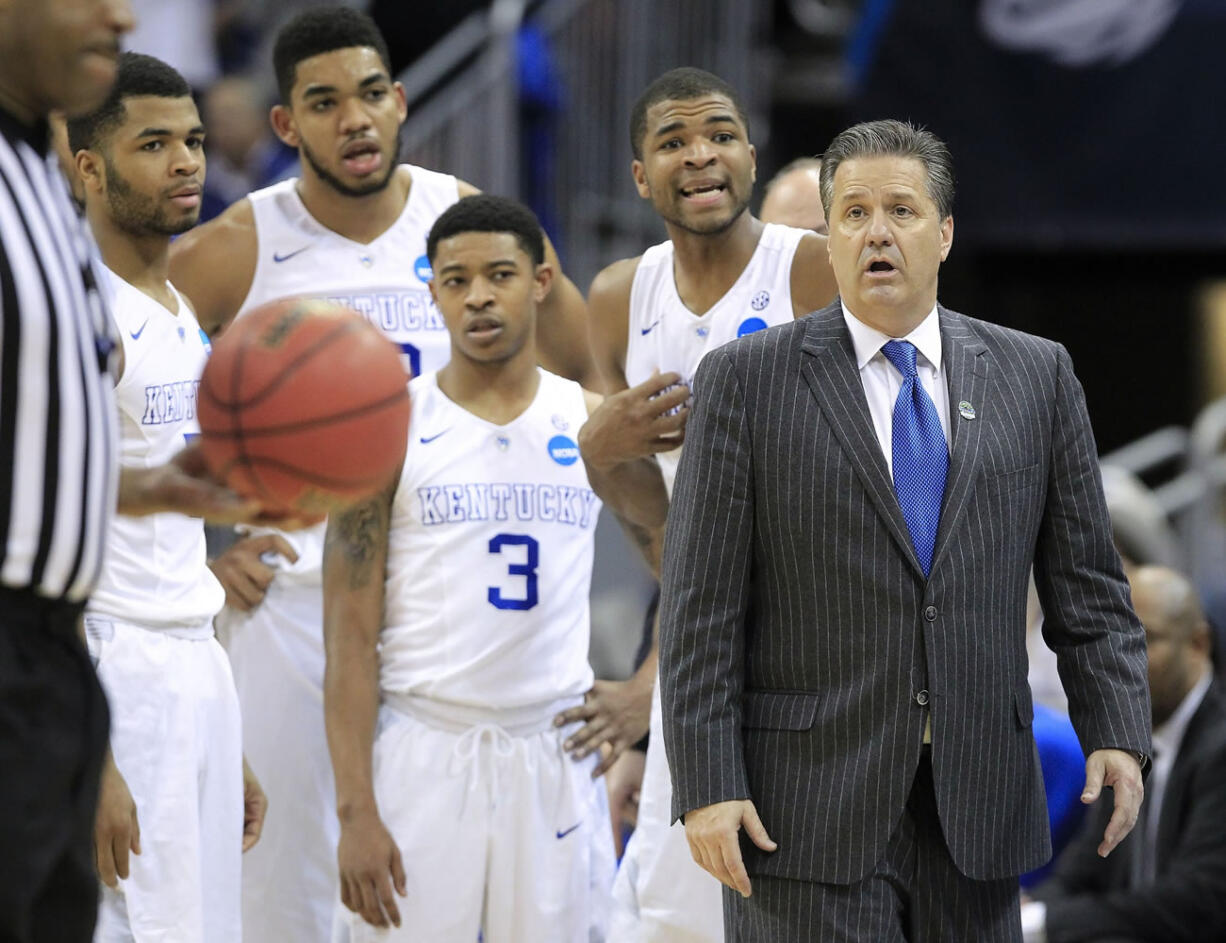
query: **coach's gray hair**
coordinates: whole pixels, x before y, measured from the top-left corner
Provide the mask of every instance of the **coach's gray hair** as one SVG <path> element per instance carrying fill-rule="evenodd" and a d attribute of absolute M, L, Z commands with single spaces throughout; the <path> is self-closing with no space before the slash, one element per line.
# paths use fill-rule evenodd
<path fill-rule="evenodd" d="M 950 152 L 946 144 L 932 132 L 903 121 L 888 119 L 857 124 L 837 135 L 822 156 L 820 178 L 821 197 L 825 213 L 830 217 L 835 172 L 843 161 L 859 157 L 893 156 L 915 158 L 922 163 L 926 171 L 928 192 L 943 220 L 952 214 L 954 195 L 954 177 Z"/>

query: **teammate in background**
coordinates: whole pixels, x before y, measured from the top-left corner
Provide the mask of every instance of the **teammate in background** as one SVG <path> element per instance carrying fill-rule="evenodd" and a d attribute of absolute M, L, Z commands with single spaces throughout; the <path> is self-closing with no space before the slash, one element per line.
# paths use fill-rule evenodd
<path fill-rule="evenodd" d="M 370 18 L 346 6 L 309 10 L 291 20 L 277 36 L 273 58 L 281 99 L 270 115 L 277 135 L 300 153 L 302 176 L 255 193 L 175 243 L 171 261 L 171 279 L 194 303 L 203 328 L 211 334 L 259 304 L 288 296 L 311 295 L 336 299 L 363 313 L 401 347 L 414 374 L 436 370 L 447 362 L 450 348 L 445 325 L 429 296 L 426 234 L 441 212 L 474 188 L 446 174 L 398 163 L 398 132 L 407 112 L 404 91 L 392 80 L 386 45 Z M 245 750 L 269 795 L 272 810 L 261 844 L 244 862 L 244 933 L 251 939 L 321 943 L 329 939 L 333 904 L 337 896 L 335 795 L 324 729 L 321 561 L 323 528 L 290 537 L 266 531 L 247 537 L 213 563 L 227 594 L 227 607 L 217 622 L 229 649 L 242 706 Z M 541 308 L 540 357 L 546 368 L 575 380 L 592 374 L 583 296 L 560 276 Z M 547 261 L 558 272 L 555 253 L 546 245 Z"/>
<path fill-rule="evenodd" d="M 239 939 L 240 854 L 257 840 L 266 804 L 259 786 L 243 765 L 238 701 L 226 655 L 214 637 L 212 621 L 225 595 L 206 565 L 203 522 L 173 512 L 121 518 L 111 523 L 100 581 L 85 610 L 87 641 L 111 707 L 111 757 L 104 768 L 95 839 L 98 872 L 104 884 L 95 941 L 174 940 L 225 943 Z M 116 397 L 119 406 L 121 463 L 145 469 L 167 462 L 200 430 L 195 419 L 196 390 L 209 345 L 190 307 L 167 280 L 169 239 L 197 222 L 204 171 L 203 128 L 187 82 L 170 66 L 149 56 L 126 53 L 119 57 L 117 79 L 107 99 L 93 112 L 70 120 L 67 133 L 87 214 L 101 253 L 119 340 Z M 140 854 L 129 866 L 129 851 Z"/>
<path fill-rule="evenodd" d="M 341 822 L 339 854 L 342 903 L 361 917 L 351 919 L 351 939 L 470 943 L 476 939 L 541 943 L 604 939 L 613 861 L 604 786 L 589 775 L 597 757 L 576 763 L 566 754 L 553 720 L 559 709 L 581 700 L 591 686 L 589 600 L 594 531 L 600 503 L 574 440 L 596 396 L 539 367 L 535 343 L 538 309 L 554 282 L 539 223 L 526 207 L 505 198 L 483 195 L 464 199 L 441 215 L 430 233 L 427 252 L 435 274 L 431 289 L 451 336 L 449 364 L 411 381 L 412 433 L 399 479 L 387 492 L 329 521 L 324 558 L 327 722 Z M 388 935 L 370 927 L 399 927 Z"/>
<path fill-rule="evenodd" d="M 810 231 L 762 223 L 747 212 L 756 172 L 755 156 L 739 95 L 716 75 L 685 67 L 663 74 L 642 93 L 631 115 L 632 172 L 639 192 L 663 219 L 670 239 L 637 257 L 616 262 L 596 276 L 589 297 L 593 349 L 610 395 L 584 428 L 579 440 L 588 467 L 597 473 L 655 453 L 670 492 L 677 465 L 691 379 L 703 354 L 737 337 L 802 315 L 826 305 L 836 293 L 824 239 Z M 651 732 L 634 835 L 630 839 L 615 883 L 611 941 L 686 943 L 723 940 L 721 885 L 693 861 L 682 826 L 671 827 L 671 787 L 665 755 L 658 692 L 649 709 Z M 653 653 L 639 673 L 650 672 L 654 684 L 656 661 Z M 620 793 L 618 769 L 610 773 L 610 790 Z M 658 548 L 658 534 L 644 542 Z"/>
<path fill-rule="evenodd" d="M 779 170 L 766 186 L 759 216 L 762 222 L 775 223 L 810 230 L 824 236 L 829 232 L 820 194 L 820 157 L 803 157 L 792 161 Z"/>

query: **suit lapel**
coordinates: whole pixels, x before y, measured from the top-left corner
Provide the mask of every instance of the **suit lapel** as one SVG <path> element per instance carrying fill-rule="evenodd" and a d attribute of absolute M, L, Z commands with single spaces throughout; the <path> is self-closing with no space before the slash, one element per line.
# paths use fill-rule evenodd
<path fill-rule="evenodd" d="M 942 342 L 942 357 L 945 362 L 949 389 L 951 447 L 950 463 L 932 566 L 933 570 L 939 565 L 945 549 L 965 513 L 979 465 L 979 444 L 984 420 L 990 417 L 991 404 L 984 401 L 988 385 L 988 361 L 986 349 L 964 319 L 939 306 L 939 314 Z"/>
<path fill-rule="evenodd" d="M 923 578 L 923 572 L 916 557 L 908 528 L 903 517 L 872 422 L 856 362 L 850 335 L 844 322 L 840 303 L 836 300 L 832 305 L 806 317 L 801 349 L 807 355 L 802 364 L 802 374 L 887 529 L 917 573 Z"/>

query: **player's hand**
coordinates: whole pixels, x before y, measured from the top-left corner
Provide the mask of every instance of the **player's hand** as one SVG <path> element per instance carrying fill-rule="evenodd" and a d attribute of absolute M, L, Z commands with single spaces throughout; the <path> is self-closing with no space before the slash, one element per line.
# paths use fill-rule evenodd
<path fill-rule="evenodd" d="M 584 722 L 584 726 L 568 737 L 562 746 L 576 759 L 582 759 L 607 743 L 609 748 L 591 774 L 595 778 L 609 770 L 625 750 L 642 738 L 648 731 L 651 705 L 653 676 L 640 673 L 625 681 L 596 681 L 585 697 L 584 703 L 559 713 L 554 720 L 555 726 L 560 727 L 577 722 Z"/>
<path fill-rule="evenodd" d="M 261 603 L 268 588 L 275 576 L 276 570 L 263 560 L 263 554 L 276 553 L 292 563 L 297 561 L 298 557 L 292 546 L 279 533 L 243 537 L 211 561 L 209 566 L 225 590 L 227 606 L 239 611 L 250 611 Z"/>
<path fill-rule="evenodd" d="M 620 463 L 674 449 L 682 444 L 688 412 L 689 388 L 680 384 L 681 376 L 673 372 L 662 374 L 656 372 L 643 383 L 608 396 L 591 414 L 580 430 L 578 440 L 582 456 L 587 464 L 598 469 L 607 469 Z"/>
<path fill-rule="evenodd" d="M 256 845 L 260 837 L 268 806 L 268 800 L 258 780 L 244 757 L 243 762 L 244 810 L 242 849 L 244 853 Z"/>
<path fill-rule="evenodd" d="M 400 851 L 392 837 L 374 810 L 358 815 L 342 825 L 338 854 L 342 903 L 350 910 L 358 914 L 370 925 L 382 928 L 402 925 L 393 890 L 401 897 L 407 896 L 407 884 Z"/>
<path fill-rule="evenodd" d="M 772 853 L 779 846 L 769 837 L 751 800 L 732 800 L 713 804 L 685 813 L 685 830 L 693 860 L 724 884 L 747 898 L 751 895 L 752 889 L 739 847 L 738 832 L 742 827 L 757 847 Z"/>
<path fill-rule="evenodd" d="M 1114 809 L 1096 853 L 1105 858 L 1134 827 L 1144 795 L 1142 772 L 1137 757 L 1127 751 L 1111 749 L 1098 749 L 1089 755 L 1086 762 L 1086 784 L 1080 799 L 1085 805 L 1098 801 L 1103 786 L 1110 786 L 1114 794 Z"/>
<path fill-rule="evenodd" d="M 616 857 L 620 859 L 624 850 L 623 842 L 626 828 L 636 826 L 641 785 L 645 768 L 645 753 L 638 749 L 628 749 L 615 761 L 606 774 L 605 780 L 608 796 Z"/>
<path fill-rule="evenodd" d="M 99 877 L 108 887 L 117 888 L 119 878 L 126 879 L 129 875 L 129 852 L 140 855 L 140 831 L 136 807 L 126 783 L 108 752 L 101 776 L 99 799 L 96 812 L 94 836 L 96 865 Z"/>

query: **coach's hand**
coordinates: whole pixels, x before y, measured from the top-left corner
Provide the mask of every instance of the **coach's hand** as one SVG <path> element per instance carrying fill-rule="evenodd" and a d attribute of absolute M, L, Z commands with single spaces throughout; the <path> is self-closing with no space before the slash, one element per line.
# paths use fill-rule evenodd
<path fill-rule="evenodd" d="M 298 557 L 292 546 L 279 533 L 243 537 L 211 561 L 208 565 L 225 590 L 227 606 L 239 611 L 250 611 L 261 603 L 277 571 L 261 558 L 265 553 L 276 553 L 292 563 L 297 561 Z"/>
<path fill-rule="evenodd" d="M 1144 793 L 1141 767 L 1136 756 L 1126 751 L 1113 749 L 1098 749 L 1089 755 L 1086 762 L 1086 783 L 1081 798 L 1082 803 L 1090 804 L 1098 800 L 1103 786 L 1110 786 L 1114 794 L 1114 809 L 1096 853 L 1105 858 L 1129 833 L 1136 822 Z"/>
<path fill-rule="evenodd" d="M 350 910 L 358 914 L 369 924 L 376 927 L 401 926 L 401 918 L 392 889 L 402 897 L 407 896 L 407 883 L 399 848 L 375 811 L 371 810 L 354 816 L 349 822 L 342 823 L 338 854 L 342 903 Z"/>
<path fill-rule="evenodd" d="M 268 800 L 258 780 L 244 757 L 243 762 L 244 811 L 242 848 L 244 853 L 256 845 L 260 837 L 268 806 Z"/>
<path fill-rule="evenodd" d="M 108 887 L 117 888 L 119 878 L 126 879 L 129 875 L 129 852 L 140 855 L 140 832 L 136 806 L 125 782 L 108 751 L 102 772 L 94 833 L 96 866 L 100 878 Z"/>
<path fill-rule="evenodd" d="M 693 859 L 702 867 L 723 883 L 748 898 L 752 889 L 739 846 L 738 833 L 742 826 L 757 847 L 768 852 L 776 851 L 778 845 L 769 837 L 751 800 L 731 800 L 710 805 L 685 813 L 685 831 Z"/>
<path fill-rule="evenodd" d="M 596 778 L 609 770 L 625 750 L 641 739 L 648 732 L 654 675 L 654 671 L 644 677 L 641 671 L 625 681 L 597 681 L 587 693 L 583 704 L 563 711 L 555 717 L 554 724 L 559 727 L 581 721 L 585 724 L 566 739 L 563 746 L 576 759 L 582 759 L 606 743 L 610 746 L 591 776 Z"/>
<path fill-rule="evenodd" d="M 680 384 L 680 374 L 671 373 L 655 373 L 640 385 L 609 395 L 591 414 L 579 431 L 578 442 L 585 463 L 598 469 L 607 469 L 620 463 L 674 449 L 682 444 L 688 412 L 689 388 Z"/>

